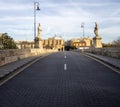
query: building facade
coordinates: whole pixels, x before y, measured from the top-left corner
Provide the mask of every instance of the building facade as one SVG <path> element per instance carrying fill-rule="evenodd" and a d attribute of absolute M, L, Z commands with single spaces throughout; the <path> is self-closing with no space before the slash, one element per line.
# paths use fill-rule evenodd
<path fill-rule="evenodd" d="M 72 46 L 73 48 L 73 46 L 79 49 L 86 48 L 88 48 L 92 46 L 92 40 L 89 36 L 88 38 L 81 38 L 71 39 L 70 42 L 70 46 Z"/>
<path fill-rule="evenodd" d="M 43 40 L 43 48 L 50 49 L 64 50 L 64 41 L 61 36 L 54 36 L 54 37 L 46 39 Z"/>
<path fill-rule="evenodd" d="M 95 21 L 95 28 L 94 29 L 95 37 L 91 38 L 89 37 L 85 38 L 81 38 L 71 39 L 70 42 L 70 46 L 73 46 L 80 49 L 84 49 L 87 48 L 85 49 L 93 47 L 91 48 L 102 48 L 102 38 L 99 36 L 98 31 L 98 25 Z"/>
<path fill-rule="evenodd" d="M 22 41 L 17 43 L 19 46 L 17 47 L 22 48 L 42 48 L 51 49 L 64 50 L 64 41 L 61 36 L 56 36 L 56 35 L 53 37 L 47 39 L 43 39 L 41 38 L 42 36 L 42 29 L 40 24 L 39 22 L 38 29 L 38 35 L 35 37 L 35 41 L 33 42 L 26 41 Z M 102 43 L 101 39 L 103 39 L 99 36 L 98 31 L 98 27 L 97 23 L 95 23 L 94 34 L 95 32 L 95 37 L 91 38 L 90 37 L 82 38 L 78 38 L 72 39 L 67 42 L 67 46 L 69 43 L 69 46 L 75 47 L 79 49 L 87 49 L 92 47 L 97 48 L 102 48 Z"/>
<path fill-rule="evenodd" d="M 18 49 L 27 49 L 34 48 L 34 42 L 33 41 L 29 41 L 25 40 L 27 41 L 15 41 L 16 45 L 17 45 Z"/>

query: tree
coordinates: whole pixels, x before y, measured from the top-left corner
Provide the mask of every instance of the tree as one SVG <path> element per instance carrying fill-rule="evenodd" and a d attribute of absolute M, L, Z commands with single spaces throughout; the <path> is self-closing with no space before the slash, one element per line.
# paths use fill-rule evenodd
<path fill-rule="evenodd" d="M 102 43 L 103 47 L 113 47 L 113 44 L 111 43 L 103 43 L 103 45 Z"/>
<path fill-rule="evenodd" d="M 1 35 L 0 38 L 0 49 L 17 49 L 17 47 L 13 39 L 12 37 L 11 39 L 10 35 L 9 37 L 7 33 L 5 33 Z"/>
<path fill-rule="evenodd" d="M 120 47 L 120 37 L 118 37 L 118 39 L 114 41 L 113 40 L 113 44 L 117 47 Z"/>

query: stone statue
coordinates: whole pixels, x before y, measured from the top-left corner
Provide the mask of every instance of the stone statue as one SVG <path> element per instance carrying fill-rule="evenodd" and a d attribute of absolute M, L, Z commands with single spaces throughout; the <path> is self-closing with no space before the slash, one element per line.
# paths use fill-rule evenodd
<path fill-rule="evenodd" d="M 41 38 L 42 32 L 42 28 L 39 22 L 38 29 L 38 37 Z"/>
<path fill-rule="evenodd" d="M 95 25 L 94 32 L 97 37 L 98 35 L 98 25 L 95 21 Z"/>
<path fill-rule="evenodd" d="M 42 32 L 42 28 L 39 22 L 38 29 L 37 28 L 38 32 L 38 33 L 35 39 L 35 48 L 41 48 L 42 50 L 43 46 L 42 39 L 41 38 Z"/>

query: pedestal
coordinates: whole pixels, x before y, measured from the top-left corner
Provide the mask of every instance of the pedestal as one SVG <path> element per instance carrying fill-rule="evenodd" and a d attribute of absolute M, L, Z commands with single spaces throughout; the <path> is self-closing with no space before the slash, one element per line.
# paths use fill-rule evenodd
<path fill-rule="evenodd" d="M 101 39 L 103 39 L 99 36 L 95 36 L 93 39 L 93 46 L 96 48 L 102 48 L 102 44 Z"/>
<path fill-rule="evenodd" d="M 33 48 L 38 48 L 42 49 L 43 47 L 43 45 L 42 40 L 37 37 L 35 39 L 35 47 Z"/>

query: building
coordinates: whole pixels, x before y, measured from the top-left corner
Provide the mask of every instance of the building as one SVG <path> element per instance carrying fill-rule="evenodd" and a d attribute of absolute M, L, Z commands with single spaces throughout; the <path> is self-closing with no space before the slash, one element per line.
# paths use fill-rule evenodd
<path fill-rule="evenodd" d="M 61 36 L 54 36 L 54 37 L 43 40 L 43 48 L 49 49 L 53 49 L 62 50 L 64 49 L 64 41 Z"/>
<path fill-rule="evenodd" d="M 35 36 L 35 41 L 34 42 L 26 41 L 16 41 L 17 47 L 20 49 L 35 48 L 37 48 L 44 49 L 42 48 L 51 49 L 63 50 L 64 48 L 64 41 L 61 36 L 57 36 L 46 39 L 42 39 L 41 36 L 42 38 L 42 29 L 40 24 L 39 22 L 38 29 L 38 33 L 36 37 Z"/>
<path fill-rule="evenodd" d="M 81 38 L 71 39 L 70 42 L 70 46 L 73 46 L 79 49 L 86 48 L 87 48 L 91 47 L 92 43 L 92 39 L 89 37 L 87 38 Z"/>
<path fill-rule="evenodd" d="M 23 49 L 24 48 L 39 48 L 43 49 L 41 48 L 52 49 L 62 50 L 64 49 L 64 45 L 75 47 L 79 49 L 87 49 L 92 47 L 97 48 L 102 48 L 102 43 L 101 38 L 98 34 L 98 27 L 97 23 L 95 23 L 94 34 L 95 32 L 95 37 L 92 38 L 88 37 L 82 38 L 78 38 L 72 39 L 66 42 L 66 44 L 64 44 L 64 41 L 61 36 L 56 36 L 56 35 L 53 37 L 47 39 L 43 39 L 41 38 L 42 36 L 42 29 L 40 23 L 38 26 L 38 34 L 35 38 L 35 41 L 34 42 L 24 41 L 19 41 L 17 44 L 18 47 Z"/>
<path fill-rule="evenodd" d="M 35 48 L 41 48 L 42 50 L 43 46 L 42 43 L 43 45 L 41 37 L 42 35 L 42 28 L 39 22 L 38 28 L 38 32 L 37 36 L 36 36 L 34 41 L 26 41 L 28 40 L 24 41 L 15 41 L 17 45 L 18 48 L 21 49 Z"/>
<path fill-rule="evenodd" d="M 34 48 L 34 42 L 33 41 L 29 41 L 25 40 L 27 41 L 15 41 L 16 44 L 19 49 L 27 49 Z"/>
<path fill-rule="evenodd" d="M 79 49 L 87 49 L 92 47 L 93 48 L 102 48 L 102 43 L 101 39 L 103 39 L 99 36 L 98 31 L 98 25 L 95 21 L 95 28 L 94 29 L 95 37 L 91 38 L 89 37 L 85 38 L 81 38 L 71 39 L 69 42 L 70 46 L 73 46 Z"/>
<path fill-rule="evenodd" d="M 73 47 L 75 47 L 79 49 L 84 49 L 82 48 L 87 49 L 88 49 L 92 47 L 97 48 L 102 48 L 102 44 L 101 37 L 100 36 L 96 36 L 92 38 L 89 37 L 85 38 L 78 38 L 72 39 L 69 41 L 69 45 Z"/>
<path fill-rule="evenodd" d="M 63 41 L 62 37 L 60 37 L 54 36 L 56 37 L 52 37 L 47 39 L 43 39 L 39 42 L 43 42 L 42 43 L 43 48 L 48 49 L 52 49 L 63 50 L 64 48 L 64 39 Z M 29 42 L 31 41 L 15 41 L 17 46 L 19 49 L 23 49 L 34 48 L 34 41 Z"/>

